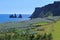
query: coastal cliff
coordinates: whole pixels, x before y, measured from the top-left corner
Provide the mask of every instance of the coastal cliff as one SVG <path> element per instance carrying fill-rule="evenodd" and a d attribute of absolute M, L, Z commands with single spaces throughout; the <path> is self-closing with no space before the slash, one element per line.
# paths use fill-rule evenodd
<path fill-rule="evenodd" d="M 33 13 L 30 17 L 31 18 L 38 18 L 51 16 L 60 16 L 60 1 L 55 1 L 54 3 L 46 5 L 42 7 L 36 7 L 34 12 Z"/>

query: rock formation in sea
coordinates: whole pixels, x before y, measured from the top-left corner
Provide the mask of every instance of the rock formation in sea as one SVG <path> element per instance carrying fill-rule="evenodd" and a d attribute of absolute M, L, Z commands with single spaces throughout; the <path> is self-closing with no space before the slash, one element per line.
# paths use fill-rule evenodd
<path fill-rule="evenodd" d="M 23 15 L 19 14 L 18 18 L 22 18 L 22 16 Z"/>
<path fill-rule="evenodd" d="M 55 1 L 54 3 L 46 5 L 42 7 L 36 7 L 34 12 L 33 13 L 30 17 L 31 18 L 38 18 L 42 17 L 55 16 L 60 16 L 60 1 Z"/>
<path fill-rule="evenodd" d="M 17 18 L 16 14 L 12 14 L 8 17 L 11 18 Z"/>

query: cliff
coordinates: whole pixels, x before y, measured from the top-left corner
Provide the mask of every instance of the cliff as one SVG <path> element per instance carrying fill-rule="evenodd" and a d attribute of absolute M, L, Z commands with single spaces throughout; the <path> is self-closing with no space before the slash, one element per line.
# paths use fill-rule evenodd
<path fill-rule="evenodd" d="M 42 7 L 36 7 L 34 12 L 33 13 L 30 17 L 31 18 L 38 18 L 42 17 L 55 16 L 60 16 L 60 1 L 55 1 L 54 3 L 46 5 Z"/>

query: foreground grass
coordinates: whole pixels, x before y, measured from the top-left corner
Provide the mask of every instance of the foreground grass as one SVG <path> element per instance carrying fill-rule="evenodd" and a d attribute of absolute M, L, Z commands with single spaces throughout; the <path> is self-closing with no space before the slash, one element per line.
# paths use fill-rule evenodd
<path fill-rule="evenodd" d="M 46 29 L 42 32 L 45 33 L 52 33 L 53 39 L 54 40 L 60 40 L 60 19 L 57 21 L 52 23 L 48 23 L 48 25 L 47 23 L 43 23 L 43 25 L 40 27 L 37 27 L 39 28 L 43 27 L 42 28 Z M 38 32 L 42 33 L 39 31 L 38 31 Z M 39 24 L 38 22 L 37 24 Z M 44 24 L 47 24 L 47 25 L 46 25 Z M 36 29 L 37 29 L 37 28 L 36 28 Z"/>
<path fill-rule="evenodd" d="M 54 29 L 53 36 L 53 40 L 60 40 L 60 20 L 55 23 L 54 24 Z"/>
<path fill-rule="evenodd" d="M 51 37 L 48 37 L 50 35 L 51 36 L 52 33 L 52 38 L 53 38 L 53 40 L 60 40 L 60 29 L 59 29 L 60 28 L 60 20 L 56 22 L 52 22 L 50 23 L 50 22 L 44 22 L 44 21 L 41 21 L 36 23 L 32 23 L 31 25 L 30 23 L 25 23 L 25 22 L 23 22 L 24 23 L 24 25 L 20 23 L 18 23 L 18 24 L 17 23 L 13 23 L 14 25 L 12 25 L 13 27 L 15 24 L 17 24 L 15 28 L 9 29 L 7 28 L 7 31 L 6 30 L 2 32 L 0 32 L 0 40 L 49 40 L 49 38 L 50 38 L 50 40 L 52 40 Z M 20 25 L 24 26 L 26 24 L 27 25 L 27 24 L 30 24 L 29 26 L 26 27 L 28 29 L 21 29 L 21 26 Z M 0 25 L 1 28 L 3 28 L 7 26 L 8 27 L 8 26 L 10 27 L 11 26 L 11 23 L 7 25 L 7 24 L 6 25 Z M 20 27 L 20 29 L 18 29 L 16 30 L 16 28 Z M 18 24 L 20 24 L 19 26 Z M 24 28 L 24 27 L 23 27 Z M 21 30 L 20 30 L 21 29 Z M 1 31 L 1 30 L 0 31 Z"/>
<path fill-rule="evenodd" d="M 44 25 L 41 27 L 45 27 L 46 31 L 45 29 L 45 32 L 50 33 L 51 31 L 53 38 L 53 40 L 60 40 L 60 19 L 55 22 L 47 24 L 49 25 Z"/>
<path fill-rule="evenodd" d="M 52 32 L 48 32 L 50 31 L 50 28 L 47 26 L 48 27 L 44 26 L 41 25 L 45 25 L 49 23 L 45 22 L 41 21 L 43 22 L 32 23 L 34 24 L 29 25 L 29 29 L 27 26 L 27 29 L 23 30 L 25 29 L 20 30 L 16 30 L 16 28 L 12 28 L 7 30 L 8 31 L 5 30 L 4 32 L 0 32 L 0 40 L 49 40 L 50 37 L 47 36 L 52 35 L 50 33 Z M 3 26 L 3 25 L 2 24 L 2 26 Z M 21 28 L 20 27 L 20 29 L 21 29 Z M 47 30 L 48 30 L 49 31 L 47 31 Z"/>

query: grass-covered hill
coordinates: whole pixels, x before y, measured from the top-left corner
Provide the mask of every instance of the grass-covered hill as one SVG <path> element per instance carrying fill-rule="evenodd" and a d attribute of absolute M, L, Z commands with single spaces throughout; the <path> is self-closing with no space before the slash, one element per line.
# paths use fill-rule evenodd
<path fill-rule="evenodd" d="M 60 40 L 60 20 L 57 21 L 57 22 L 53 24 L 54 30 L 52 33 L 53 33 L 53 39 L 56 40 Z"/>
<path fill-rule="evenodd" d="M 1 23 L 0 26 L 0 40 L 60 40 L 60 37 L 59 39 L 60 36 L 59 37 L 60 34 L 59 27 L 60 29 L 59 25 L 60 27 L 60 17 L 58 16 L 54 17 L 52 17 L 40 18 L 32 19 L 24 21 L 11 22 Z"/>

